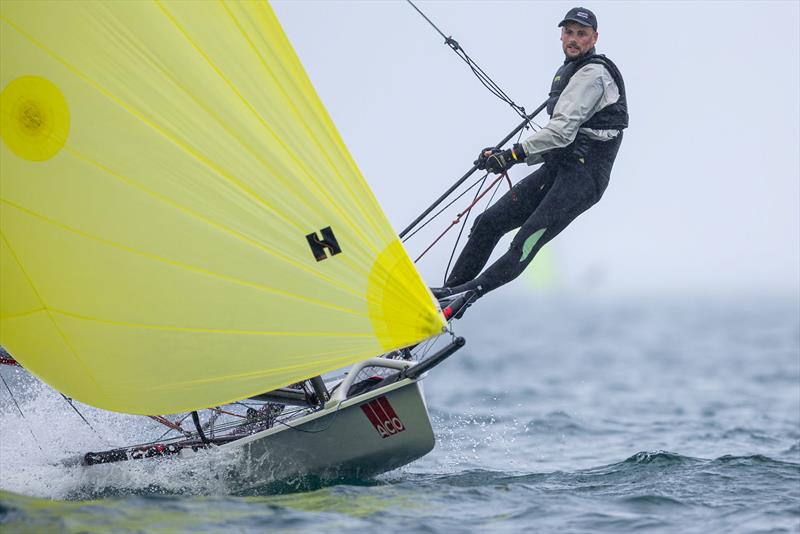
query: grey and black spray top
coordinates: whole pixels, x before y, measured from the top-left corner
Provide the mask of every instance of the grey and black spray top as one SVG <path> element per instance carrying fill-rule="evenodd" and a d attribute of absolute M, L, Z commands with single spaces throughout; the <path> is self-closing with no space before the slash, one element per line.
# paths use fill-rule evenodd
<path fill-rule="evenodd" d="M 578 58 L 565 60 L 564 64 L 557 70 L 552 83 L 546 108 L 548 113 L 552 118 L 557 101 L 573 76 L 580 68 L 590 63 L 599 64 L 605 67 L 611 75 L 619 90 L 619 99 L 614 103 L 605 107 L 593 115 L 589 120 L 582 124 L 582 127 L 600 130 L 621 130 L 628 127 L 628 115 L 624 81 L 618 68 L 611 60 L 604 55 L 595 53 L 594 47 L 588 53 Z"/>

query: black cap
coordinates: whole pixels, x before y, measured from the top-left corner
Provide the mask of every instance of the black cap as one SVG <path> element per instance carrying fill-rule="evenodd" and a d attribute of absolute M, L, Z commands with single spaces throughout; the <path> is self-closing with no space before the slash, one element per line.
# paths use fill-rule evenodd
<path fill-rule="evenodd" d="M 593 12 L 583 7 L 576 7 L 569 10 L 562 21 L 558 25 L 558 27 L 562 27 L 568 22 L 575 22 L 585 26 L 591 26 L 595 32 L 597 29 L 597 20 Z"/>

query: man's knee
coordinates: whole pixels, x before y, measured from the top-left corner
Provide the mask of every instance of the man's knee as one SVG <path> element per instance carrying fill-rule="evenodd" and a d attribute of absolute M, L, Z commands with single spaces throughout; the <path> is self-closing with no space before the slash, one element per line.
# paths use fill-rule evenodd
<path fill-rule="evenodd" d="M 470 230 L 469 237 L 474 238 L 486 237 L 490 236 L 494 233 L 497 226 L 496 218 L 492 214 L 490 209 L 477 216 Z"/>

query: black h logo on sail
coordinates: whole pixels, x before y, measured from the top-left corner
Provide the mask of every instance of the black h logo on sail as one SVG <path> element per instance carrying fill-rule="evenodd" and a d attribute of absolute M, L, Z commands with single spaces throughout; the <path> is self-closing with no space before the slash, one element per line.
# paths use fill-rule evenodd
<path fill-rule="evenodd" d="M 328 259 L 325 250 L 327 249 L 332 257 L 342 251 L 330 226 L 319 230 L 322 236 L 321 238 L 315 233 L 308 234 L 306 238 L 310 246 L 312 253 L 317 261 Z"/>

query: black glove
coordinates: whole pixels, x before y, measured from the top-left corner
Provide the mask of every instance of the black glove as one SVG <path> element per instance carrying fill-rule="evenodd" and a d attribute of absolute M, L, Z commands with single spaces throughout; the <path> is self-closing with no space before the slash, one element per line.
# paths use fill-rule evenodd
<path fill-rule="evenodd" d="M 484 154 L 487 152 L 503 152 L 493 147 L 488 147 L 481 150 L 478 158 L 474 162 L 478 169 L 482 170 L 486 170 L 487 158 L 489 157 Z"/>
<path fill-rule="evenodd" d="M 491 151 L 490 156 L 484 156 L 485 162 L 483 167 L 477 162 L 478 168 L 485 169 L 490 172 L 498 174 L 504 172 L 512 166 L 525 160 L 526 156 L 524 150 L 520 144 L 514 144 L 511 149 L 501 150 L 493 148 L 487 149 L 481 153 L 482 157 L 485 151 Z"/>

